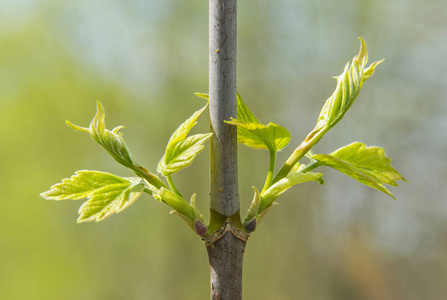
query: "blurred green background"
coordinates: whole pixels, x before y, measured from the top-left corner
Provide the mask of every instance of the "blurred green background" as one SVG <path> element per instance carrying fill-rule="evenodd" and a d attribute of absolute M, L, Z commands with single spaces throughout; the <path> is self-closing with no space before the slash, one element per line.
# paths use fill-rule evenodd
<path fill-rule="evenodd" d="M 64 124 L 65 119 L 86 127 L 95 112 L 95 100 L 102 100 L 106 110 L 108 128 L 126 124 L 123 132 L 136 160 L 154 171 L 172 131 L 204 102 L 193 94 L 208 91 L 208 3 L 196 0 L 58 0 L 5 0 L 0 3 L 0 126 L 2 130 L 0 153 L 0 299 L 208 299 L 209 293 L 207 256 L 201 241 L 177 216 L 168 216 L 169 208 L 145 195 L 124 212 L 99 223 L 77 225 L 75 221 L 81 201 L 54 202 L 41 199 L 38 194 L 80 169 L 93 169 L 130 177 L 130 172 L 116 163 L 84 133 L 75 132 Z M 445 299 L 447 292 L 447 186 L 444 182 L 447 175 L 447 86 L 445 77 L 447 49 L 447 2 L 443 0 L 339 0 L 240 1 L 238 11 L 238 90 L 263 123 L 272 121 L 288 128 L 292 134 L 292 143 L 277 160 L 281 163 L 313 127 L 321 107 L 336 86 L 333 77 L 342 72 L 345 63 L 358 53 L 360 35 L 368 42 L 371 61 L 387 58 L 365 86 L 357 102 L 344 119 L 315 148 L 316 152 L 328 153 L 355 140 L 384 147 L 396 167 L 410 181 L 392 190 L 398 202 L 335 171 L 323 169 L 326 184 L 306 183 L 287 192 L 259 226 L 247 245 L 244 270 L 244 299 L 406 299 Z M 252 198 L 252 186 L 262 187 L 268 164 L 268 153 L 239 146 L 241 207 L 246 210 Z M 193 165 L 173 178 L 185 196 L 198 192 L 199 209 L 206 213 L 208 205 L 208 154 L 205 150 Z M 208 131 L 208 119 L 202 116 L 197 131 Z"/>

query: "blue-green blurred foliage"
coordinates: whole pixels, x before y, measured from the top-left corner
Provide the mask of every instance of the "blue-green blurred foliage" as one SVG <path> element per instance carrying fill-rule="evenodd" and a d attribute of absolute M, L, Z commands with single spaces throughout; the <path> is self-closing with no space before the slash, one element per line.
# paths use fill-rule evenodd
<path fill-rule="evenodd" d="M 85 134 L 73 131 L 64 124 L 65 119 L 86 127 L 95 113 L 95 100 L 101 100 L 105 107 L 108 128 L 125 125 L 124 136 L 137 162 L 154 171 L 171 133 L 194 111 L 203 106 L 203 100 L 194 96 L 194 92 L 207 92 L 208 34 L 207 2 L 195 0 L 96 0 L 92 1 L 6 0 L 0 4 L 0 124 L 2 131 L 0 146 L 0 295 L 4 299 L 207 299 L 209 290 L 207 256 L 202 243 L 178 217 L 168 215 L 169 209 L 146 195 L 122 213 L 99 223 L 76 225 L 76 219 L 80 201 L 47 202 L 37 195 L 79 169 L 94 169 L 128 177 L 131 173 L 119 165 Z M 272 121 L 288 128 L 292 134 L 292 142 L 277 159 L 280 164 L 314 125 L 321 106 L 336 86 L 331 76 L 340 74 L 344 65 L 358 50 L 358 36 L 363 36 L 368 43 L 371 61 L 387 58 L 373 78 L 367 82 L 357 102 L 342 122 L 317 145 L 315 152 L 329 152 L 354 140 L 384 147 L 396 166 L 410 182 L 393 189 L 397 202 L 332 170 L 324 170 L 326 185 L 304 184 L 286 193 L 258 227 L 247 245 L 244 274 L 244 298 L 249 299 L 439 299 L 445 298 L 447 232 L 446 171 L 447 88 L 445 84 L 445 58 L 447 51 L 447 2 L 440 0 L 422 2 L 401 0 L 383 1 L 357 0 L 327 1 L 261 0 L 239 2 L 238 89 L 246 102 L 263 122 Z M 251 185 L 261 188 L 268 166 L 268 154 L 241 146 L 239 152 L 241 207 L 247 209 L 252 197 Z M 208 154 L 205 150 L 192 166 L 173 178 L 185 196 L 197 192 L 199 209 L 207 215 L 208 199 Z M 208 131 L 208 120 L 203 115 L 194 131 Z"/>

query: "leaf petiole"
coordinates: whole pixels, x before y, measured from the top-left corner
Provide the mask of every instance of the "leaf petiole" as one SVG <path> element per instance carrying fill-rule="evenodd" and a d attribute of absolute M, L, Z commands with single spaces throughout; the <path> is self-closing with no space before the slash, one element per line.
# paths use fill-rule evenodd
<path fill-rule="evenodd" d="M 276 159 L 276 151 L 269 150 L 270 161 L 269 164 L 269 169 L 264 186 L 261 193 L 265 192 L 272 184 L 274 171 L 275 167 Z"/>
<path fill-rule="evenodd" d="M 300 172 L 304 174 L 305 173 L 309 172 L 314 169 L 320 166 L 321 166 L 321 162 L 320 164 L 317 160 L 312 159 L 311 162 L 301 169 Z"/>
<path fill-rule="evenodd" d="M 171 175 L 167 175 L 169 176 L 166 176 L 169 186 L 172 190 L 173 191 L 178 195 L 183 198 L 183 197 L 179 191 L 176 187 L 172 179 Z"/>
<path fill-rule="evenodd" d="M 134 173 L 140 177 L 145 179 L 151 184 L 157 188 L 159 189 L 163 187 L 165 188 L 169 188 L 168 186 L 155 175 L 153 174 L 144 167 L 136 164 L 135 162 L 132 169 Z"/>
<path fill-rule="evenodd" d="M 324 136 L 327 131 L 331 128 L 327 126 L 317 131 L 313 130 L 305 139 L 294 151 L 277 174 L 271 183 L 273 184 L 286 177 L 292 169 L 299 161 L 299 160 L 305 156 L 307 152 L 309 152 L 314 145 Z"/>
<path fill-rule="evenodd" d="M 153 191 L 149 190 L 151 189 L 145 188 L 144 188 L 143 192 L 144 192 L 152 196 L 153 196 Z"/>

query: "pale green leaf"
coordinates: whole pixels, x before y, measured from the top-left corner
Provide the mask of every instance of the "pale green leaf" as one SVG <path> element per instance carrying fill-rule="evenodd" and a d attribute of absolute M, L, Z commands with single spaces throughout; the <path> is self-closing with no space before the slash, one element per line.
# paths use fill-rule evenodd
<path fill-rule="evenodd" d="M 202 220 L 203 222 L 203 216 L 198 209 L 196 203 L 196 193 L 195 193 L 191 196 L 190 201 L 190 205 L 193 209 L 195 217 L 195 219 Z"/>
<path fill-rule="evenodd" d="M 366 44 L 362 37 L 361 39 L 360 37 L 361 43 L 359 54 L 353 58 L 351 64 L 347 63 L 342 74 L 337 77 L 337 86 L 331 97 L 327 99 L 321 111 L 314 131 L 319 131 L 326 127 L 331 128 L 337 124 L 342 119 L 344 115 L 353 104 L 357 98 L 364 82 L 373 74 L 375 67 L 383 61 L 383 60 L 374 63 L 365 69 L 368 59 L 368 54 Z"/>
<path fill-rule="evenodd" d="M 209 101 L 209 96 L 208 94 L 196 92 L 195 95 L 201 98 L 205 99 Z"/>
<path fill-rule="evenodd" d="M 175 132 L 171 136 L 167 146 L 167 149 L 174 144 L 175 144 L 185 139 L 192 128 L 197 124 L 197 120 L 198 118 L 206 108 L 208 104 L 201 109 L 197 111 L 189 118 L 177 128 Z"/>
<path fill-rule="evenodd" d="M 321 184 L 323 184 L 322 175 L 321 173 L 307 172 L 305 173 L 301 172 L 306 166 L 297 164 L 289 173 L 286 177 L 278 181 L 271 186 L 264 192 L 261 195 L 261 204 L 259 208 L 259 213 L 270 207 L 275 200 L 287 190 L 293 186 L 302 183 L 310 181 L 317 181 Z"/>
<path fill-rule="evenodd" d="M 256 187 L 252 187 L 254 191 L 254 197 L 250 206 L 248 210 L 247 209 L 247 214 L 244 219 L 244 223 L 248 222 L 258 215 L 259 209 L 261 202 L 261 195 L 259 191 Z"/>
<path fill-rule="evenodd" d="M 226 121 L 228 124 L 237 126 L 237 137 L 238 143 L 242 143 L 249 147 L 261 149 L 269 149 L 272 153 L 280 150 L 287 146 L 291 138 L 290 132 L 282 126 L 275 124 L 271 122 L 267 125 L 261 124 L 242 99 L 239 93 L 237 95 L 237 119 L 232 118 L 232 121 Z"/>
<path fill-rule="evenodd" d="M 238 143 L 243 143 L 249 147 L 261 149 L 268 149 L 271 151 L 275 152 L 280 150 L 287 146 L 291 138 L 290 132 L 282 126 L 275 124 L 271 122 L 267 125 L 261 124 L 258 119 L 244 102 L 239 93 L 237 93 L 237 119 L 232 118 L 232 121 L 226 121 L 228 124 L 237 126 L 237 135 Z M 200 93 L 196 93 L 197 96 L 209 100 L 209 95 Z"/>
<path fill-rule="evenodd" d="M 204 143 L 212 137 L 212 132 L 207 134 L 197 134 L 178 141 L 169 145 L 167 149 L 165 154 L 160 161 L 157 167 L 157 171 L 163 175 L 167 176 L 171 175 L 192 164 L 192 163 L 197 156 L 204 148 Z"/>
<path fill-rule="evenodd" d="M 139 176 L 143 178 L 152 185 L 158 188 L 166 186 L 157 176 L 153 174 L 133 160 L 130 151 L 119 130 L 125 126 L 118 126 L 111 130 L 106 129 L 105 120 L 105 114 L 104 109 L 101 103 L 97 100 L 97 111 L 95 116 L 91 122 L 89 128 L 85 128 L 71 123 L 72 122 L 66 121 L 69 126 L 75 130 L 86 132 L 97 142 L 119 163 L 131 169 Z"/>
<path fill-rule="evenodd" d="M 238 143 L 242 143 L 249 147 L 261 149 L 268 149 L 273 152 L 279 151 L 288 145 L 290 141 L 291 137 L 290 132 L 282 126 L 275 124 L 271 122 L 267 125 L 256 123 L 242 123 L 238 120 L 233 120 L 225 123 L 238 126 L 238 132 L 237 139 Z"/>
<path fill-rule="evenodd" d="M 157 167 L 158 172 L 165 176 L 171 175 L 192 164 L 197 155 L 203 150 L 204 144 L 212 135 L 212 133 L 204 134 L 198 134 L 188 137 L 187 136 L 190 131 L 197 123 L 197 119 L 206 108 L 208 104 L 201 109 L 195 112 L 193 115 L 180 125 L 172 135 L 169 141 L 164 154 Z"/>
<path fill-rule="evenodd" d="M 330 154 L 316 154 L 311 157 L 319 163 L 317 164 L 328 166 L 337 170 L 366 185 L 383 192 L 396 199 L 383 184 L 397 186 L 396 180 L 406 180 L 396 169 L 391 166 L 391 159 L 386 156 L 384 148 L 376 147 L 368 147 L 364 144 L 359 142 L 354 142 L 335 151 Z"/>
<path fill-rule="evenodd" d="M 260 124 L 259 120 L 257 118 L 248 107 L 243 100 L 239 93 L 237 93 L 237 120 L 242 123 L 247 123 L 247 124 L 251 123 L 256 124 Z"/>
<path fill-rule="evenodd" d="M 141 194 L 144 190 L 146 186 L 143 180 L 139 178 L 123 178 L 107 173 L 96 171 L 83 170 L 77 172 L 70 178 L 63 179 L 61 183 L 53 185 L 50 190 L 41 194 L 42 197 L 48 200 L 77 200 L 85 198 L 88 199 L 80 208 L 78 222 L 97 221 L 101 221 L 115 213 L 119 213 L 131 205 Z"/>
<path fill-rule="evenodd" d="M 358 55 L 354 57 L 351 64 L 347 63 L 343 73 L 337 77 L 337 86 L 335 90 L 325 103 L 320 113 L 315 127 L 298 146 L 277 174 L 273 180 L 275 182 L 287 175 L 291 169 L 308 151 L 314 147 L 329 130 L 338 123 L 353 104 L 357 98 L 364 82 L 373 74 L 374 70 L 383 60 L 374 63 L 365 69 L 368 58 L 368 54 L 366 44 L 362 37 L 360 50 Z"/>
<path fill-rule="evenodd" d="M 126 167 L 133 168 L 135 164 L 132 159 L 132 156 L 122 135 L 119 131 L 124 126 L 119 126 L 115 128 L 111 131 L 106 129 L 105 120 L 105 114 L 104 109 L 101 103 L 97 100 L 97 112 L 95 116 L 91 122 L 89 128 L 85 128 L 71 123 L 72 122 L 66 121 L 69 126 L 75 130 L 83 131 L 89 133 L 93 139 L 106 149 L 109 154 L 118 162 Z"/>
<path fill-rule="evenodd" d="M 239 93 L 237 93 L 237 120 L 241 122 L 242 123 L 251 123 L 260 124 L 259 120 L 256 117 L 246 105 L 243 100 Z M 204 93 L 195 93 L 195 95 L 201 98 L 205 99 L 209 101 L 209 95 Z"/>

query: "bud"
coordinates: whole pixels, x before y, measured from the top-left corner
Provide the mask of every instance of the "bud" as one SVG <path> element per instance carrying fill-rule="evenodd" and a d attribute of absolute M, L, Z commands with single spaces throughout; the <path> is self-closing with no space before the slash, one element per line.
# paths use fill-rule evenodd
<path fill-rule="evenodd" d="M 248 222 L 244 224 L 245 228 L 250 232 L 256 231 L 255 230 L 257 225 L 257 221 L 256 218 L 251 219 L 249 222 Z"/>
<path fill-rule="evenodd" d="M 194 222 L 194 230 L 198 235 L 202 237 L 205 236 L 206 233 L 208 229 L 207 227 L 201 220 L 197 219 Z"/>
<path fill-rule="evenodd" d="M 251 221 L 258 213 L 261 202 L 261 195 L 259 191 L 254 187 L 252 187 L 254 191 L 254 197 L 252 202 L 247 212 L 247 214 L 245 218 L 244 219 L 244 223 L 247 223 Z"/>

